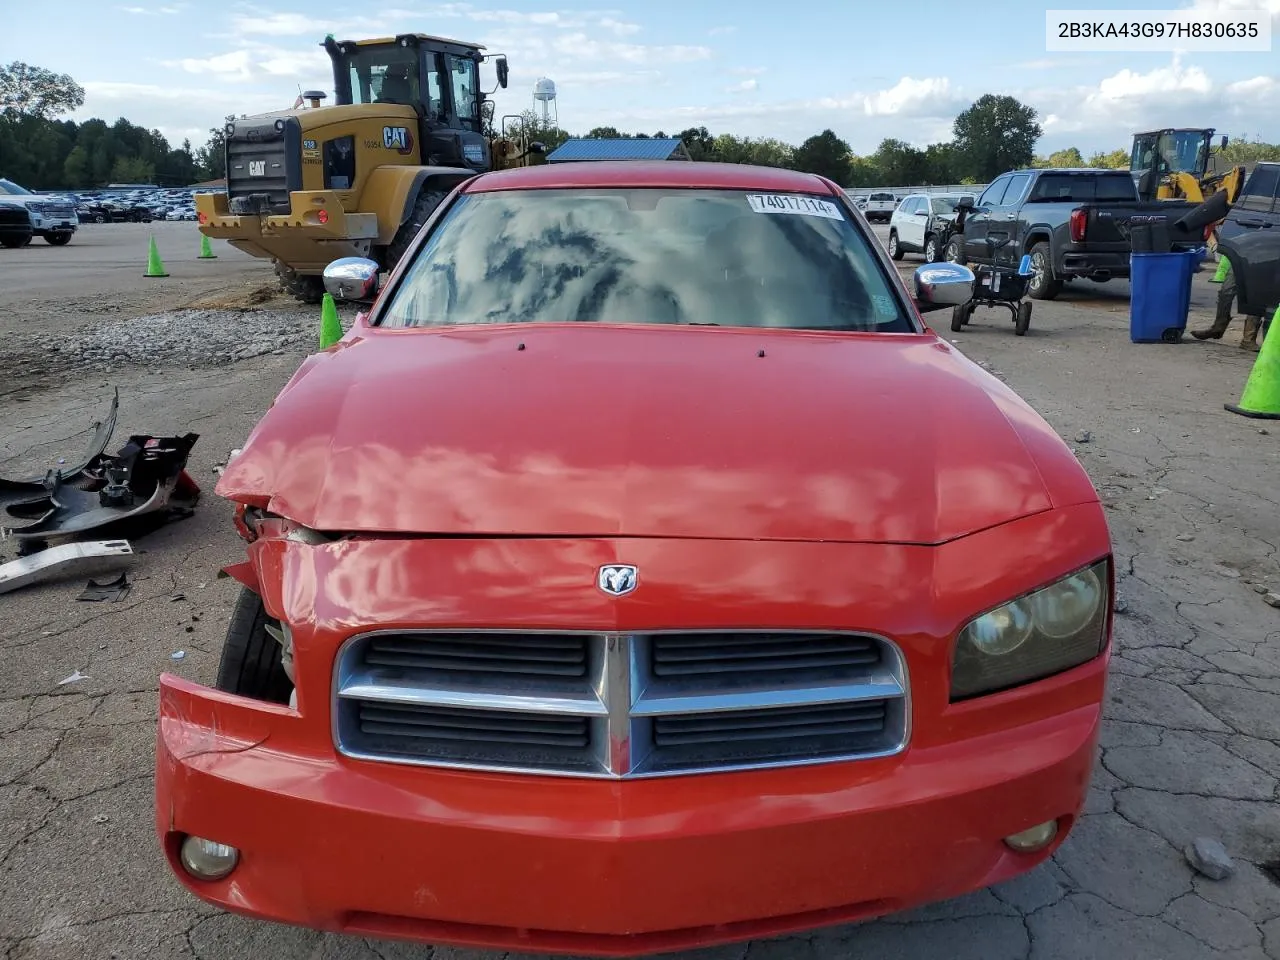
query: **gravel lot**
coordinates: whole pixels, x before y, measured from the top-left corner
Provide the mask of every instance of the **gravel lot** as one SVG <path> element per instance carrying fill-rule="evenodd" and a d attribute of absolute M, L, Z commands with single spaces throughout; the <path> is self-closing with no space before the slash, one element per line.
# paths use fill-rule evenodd
<path fill-rule="evenodd" d="M 1058 302 L 1036 303 L 1029 336 L 1016 338 L 1006 313 L 979 311 L 969 331 L 949 338 L 1027 398 L 1075 447 L 1105 499 L 1116 544 L 1120 582 L 1109 721 L 1086 815 L 1055 859 L 1031 875 L 991 890 L 881 921 L 699 953 L 700 960 L 822 960 L 848 957 L 1070 960 L 1280 958 L 1280 614 L 1262 595 L 1279 584 L 1280 511 L 1271 490 L 1280 458 L 1280 429 L 1224 413 L 1222 403 L 1237 400 L 1253 358 L 1237 349 L 1238 323 L 1219 344 L 1133 345 L 1127 339 L 1127 284 L 1073 284 Z M 0 597 L 0 914 L 0 948 L 7 960 L 79 958 L 253 960 L 490 960 L 481 954 L 321 935 L 221 914 L 194 901 L 170 878 L 154 842 L 152 787 L 156 677 L 163 669 L 210 683 L 236 587 L 215 572 L 241 556 L 228 505 L 208 496 L 191 518 L 139 540 L 134 589 L 121 603 L 78 604 L 82 578 Z M 121 388 L 118 442 L 130 433 L 201 433 L 189 469 L 210 488 L 218 465 L 243 438 L 314 341 L 317 311 L 272 296 L 269 269 L 216 244 L 217 261 L 197 261 L 198 238 L 192 224 L 86 226 L 69 247 L 0 251 L 0 474 L 78 453 L 112 386 Z M 1192 873 L 1182 850 L 1199 835 L 1217 838 L 1236 861 L 1233 876 L 1217 882 Z M 147 234 L 155 233 L 171 278 L 142 280 Z M 1215 290 L 1199 275 L 1193 302 L 1206 315 Z M 76 670 L 87 679 L 60 686 Z"/>

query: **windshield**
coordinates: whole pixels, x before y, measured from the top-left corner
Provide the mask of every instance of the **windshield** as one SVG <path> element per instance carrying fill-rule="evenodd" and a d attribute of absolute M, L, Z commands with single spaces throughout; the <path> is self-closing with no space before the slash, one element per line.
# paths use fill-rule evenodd
<path fill-rule="evenodd" d="M 954 212 L 959 198 L 939 198 L 935 197 L 930 199 L 932 212 L 936 214 L 946 214 Z"/>
<path fill-rule="evenodd" d="M 408 327 L 546 322 L 659 323 L 851 331 L 915 332 L 914 325 L 874 255 L 870 243 L 834 201 L 796 195 L 765 195 L 713 190 L 601 189 L 505 191 L 460 196 L 412 263 L 380 319 L 384 327 Z"/>
<path fill-rule="evenodd" d="M 1135 201 L 1137 197 L 1133 179 L 1126 173 L 1101 175 L 1093 174 L 1045 174 L 1038 179 L 1027 202 L 1056 202 Z"/>
<path fill-rule="evenodd" d="M 423 104 L 429 113 L 439 110 L 439 80 L 432 55 L 427 56 L 429 89 L 426 98 L 422 97 L 418 67 L 418 58 L 413 48 L 406 48 L 395 45 L 360 47 L 344 58 L 351 86 L 351 100 L 352 104 L 391 103 L 409 105 Z"/>
<path fill-rule="evenodd" d="M 1204 169 L 1207 159 L 1205 155 L 1206 137 L 1202 131 L 1191 131 L 1162 135 L 1160 139 L 1159 152 L 1162 172 L 1174 171 L 1196 173 Z"/>
<path fill-rule="evenodd" d="M 0 194 L 9 195 L 34 195 L 32 192 L 6 179 L 0 178 Z"/>

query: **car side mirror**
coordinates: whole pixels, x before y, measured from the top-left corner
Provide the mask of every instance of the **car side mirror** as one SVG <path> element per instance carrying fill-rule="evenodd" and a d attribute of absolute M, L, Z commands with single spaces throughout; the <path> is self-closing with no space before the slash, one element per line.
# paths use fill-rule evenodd
<path fill-rule="evenodd" d="M 975 201 L 971 198 L 966 197 L 959 200 L 956 205 L 956 209 L 972 210 L 975 206 Z"/>
<path fill-rule="evenodd" d="M 913 277 L 914 298 L 922 312 L 965 303 L 973 296 L 975 275 L 969 268 L 955 263 L 943 262 L 923 265 L 916 270 Z"/>
<path fill-rule="evenodd" d="M 1219 149 L 1224 149 L 1228 146 L 1229 139 L 1227 135 L 1223 135 L 1220 140 Z"/>
<path fill-rule="evenodd" d="M 372 260 L 358 257 L 348 257 L 332 261 L 323 271 L 323 280 L 326 291 L 337 300 L 366 300 L 372 298 L 378 289 L 380 266 Z"/>
<path fill-rule="evenodd" d="M 506 57 L 501 57 L 496 60 L 495 64 L 499 86 L 504 89 L 508 87 L 509 72 L 508 63 Z"/>

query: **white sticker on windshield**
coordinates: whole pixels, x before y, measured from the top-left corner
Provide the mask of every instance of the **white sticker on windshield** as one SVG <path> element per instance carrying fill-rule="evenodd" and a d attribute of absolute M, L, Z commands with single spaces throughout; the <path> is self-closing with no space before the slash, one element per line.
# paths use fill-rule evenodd
<path fill-rule="evenodd" d="M 767 214 L 793 214 L 819 217 L 843 221 L 843 216 L 836 204 L 818 198 L 784 195 L 747 195 L 747 200 L 753 212 Z"/>

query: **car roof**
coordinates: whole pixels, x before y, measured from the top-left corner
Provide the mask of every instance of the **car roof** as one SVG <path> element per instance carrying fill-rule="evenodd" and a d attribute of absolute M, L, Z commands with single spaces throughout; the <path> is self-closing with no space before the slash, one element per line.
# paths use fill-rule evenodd
<path fill-rule="evenodd" d="M 777 168 L 739 164 L 665 161 L 594 161 L 558 163 L 518 168 L 482 174 L 464 182 L 463 193 L 475 193 L 509 190 L 616 187 L 690 188 L 777 191 L 837 196 L 841 194 L 816 175 Z"/>

